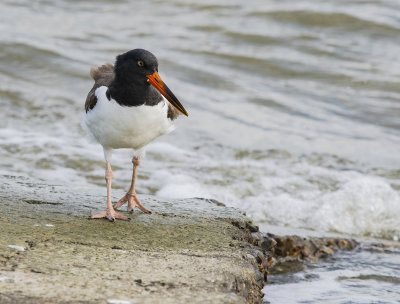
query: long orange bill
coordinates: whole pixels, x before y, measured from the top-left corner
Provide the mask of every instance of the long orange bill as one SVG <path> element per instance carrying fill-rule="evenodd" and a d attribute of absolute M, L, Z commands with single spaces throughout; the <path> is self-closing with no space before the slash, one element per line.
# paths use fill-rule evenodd
<path fill-rule="evenodd" d="M 154 86 L 174 107 L 185 116 L 188 116 L 188 114 L 184 107 L 182 105 L 172 92 L 162 80 L 159 75 L 157 71 L 152 74 L 146 76 L 148 79 L 150 84 Z"/>

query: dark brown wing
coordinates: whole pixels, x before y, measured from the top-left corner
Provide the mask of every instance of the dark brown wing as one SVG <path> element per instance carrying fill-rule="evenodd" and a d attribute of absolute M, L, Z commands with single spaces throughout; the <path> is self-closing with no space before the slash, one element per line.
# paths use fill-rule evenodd
<path fill-rule="evenodd" d="M 101 86 L 105 86 L 109 87 L 114 78 L 114 67 L 112 64 L 108 63 L 96 68 L 91 68 L 90 73 L 91 77 L 93 78 L 95 82 L 92 88 L 88 94 L 86 100 L 85 104 L 85 108 L 86 112 L 94 108 L 97 102 L 97 98 L 95 95 L 95 90 Z"/>

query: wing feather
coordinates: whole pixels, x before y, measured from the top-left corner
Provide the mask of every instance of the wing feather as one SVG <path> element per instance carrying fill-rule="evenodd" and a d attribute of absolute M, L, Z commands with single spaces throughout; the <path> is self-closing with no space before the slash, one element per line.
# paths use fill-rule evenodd
<path fill-rule="evenodd" d="M 93 78 L 95 82 L 92 88 L 89 92 L 87 96 L 85 104 L 85 108 L 86 112 L 94 108 L 97 102 L 97 98 L 95 94 L 96 89 L 102 86 L 104 86 L 109 87 L 115 76 L 114 73 L 114 67 L 112 64 L 108 63 L 96 68 L 91 68 L 90 73 L 91 77 Z"/>

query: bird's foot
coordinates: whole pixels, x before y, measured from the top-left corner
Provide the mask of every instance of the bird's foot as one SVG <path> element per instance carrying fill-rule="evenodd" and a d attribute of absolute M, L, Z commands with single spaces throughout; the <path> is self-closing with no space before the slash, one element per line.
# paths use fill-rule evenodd
<path fill-rule="evenodd" d="M 145 213 L 147 213 L 151 214 L 151 211 L 147 210 L 141 203 L 138 199 L 136 195 L 137 194 L 132 194 L 128 193 L 126 194 L 128 197 L 128 202 L 127 211 L 129 212 L 133 212 L 134 208 L 136 207 L 138 208 Z"/>
<path fill-rule="evenodd" d="M 138 199 L 136 195 L 136 193 L 132 194 L 129 192 L 128 192 L 112 207 L 115 208 L 115 209 L 123 205 L 127 202 L 128 202 L 127 211 L 129 212 L 133 212 L 135 207 L 139 208 L 139 209 L 145 213 L 147 213 L 151 214 L 151 211 L 147 210 L 141 203 Z"/>
<path fill-rule="evenodd" d="M 103 212 L 98 214 L 92 215 L 90 218 L 92 219 L 105 218 L 114 223 L 115 219 L 125 220 L 129 220 L 131 219 L 127 217 L 119 214 L 115 212 L 115 211 L 112 207 L 111 209 L 107 209 Z"/>

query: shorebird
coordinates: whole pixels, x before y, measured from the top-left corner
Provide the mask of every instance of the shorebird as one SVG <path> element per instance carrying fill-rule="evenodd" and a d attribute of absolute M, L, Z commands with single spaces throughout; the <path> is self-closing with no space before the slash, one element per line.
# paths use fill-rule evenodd
<path fill-rule="evenodd" d="M 145 146 L 154 139 L 170 132 L 174 129 L 173 121 L 181 114 L 188 116 L 188 113 L 168 87 L 161 79 L 158 73 L 158 62 L 156 57 L 150 52 L 143 49 L 134 49 L 116 57 L 115 66 L 108 63 L 96 68 L 92 68 L 90 73 L 95 82 L 86 99 L 83 126 L 90 137 L 102 145 L 106 164 L 105 177 L 107 188 L 107 206 L 105 211 L 91 216 L 91 218 L 105 218 L 111 221 L 116 219 L 129 220 L 126 216 L 117 213 L 115 209 L 128 202 L 127 211 L 132 212 L 136 206 L 145 213 L 151 213 L 139 202 L 135 189 L 135 184 L 137 169 L 140 163 L 140 157 L 143 153 Z M 113 149 L 121 148 L 130 148 L 134 150 L 134 155 L 132 159 L 133 170 L 130 188 L 126 194 L 113 206 L 111 200 L 111 187 L 113 174 L 110 163 Z"/>

